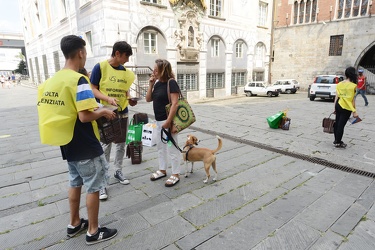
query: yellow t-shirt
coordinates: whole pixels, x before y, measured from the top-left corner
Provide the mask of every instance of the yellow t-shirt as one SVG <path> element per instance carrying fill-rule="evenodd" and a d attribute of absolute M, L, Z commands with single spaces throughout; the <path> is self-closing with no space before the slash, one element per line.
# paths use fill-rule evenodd
<path fill-rule="evenodd" d="M 356 110 L 354 106 L 353 105 L 353 101 L 356 91 L 357 84 L 356 86 L 356 84 L 349 81 L 343 81 L 337 84 L 336 90 L 337 96 L 340 98 L 339 101 L 338 100 L 340 106 L 344 109 L 354 112 L 356 112 Z"/>
<path fill-rule="evenodd" d="M 117 70 L 112 67 L 107 60 L 100 63 L 101 76 L 100 85 L 100 91 L 104 94 L 110 97 L 113 97 L 119 100 L 118 104 L 121 109 L 120 111 L 125 109 L 128 105 L 127 92 L 134 81 L 135 77 L 134 73 L 130 70 L 127 69 L 123 70 Z M 106 105 L 109 104 L 105 101 L 101 100 L 102 104 Z"/>
<path fill-rule="evenodd" d="M 38 87 L 38 104 L 39 126 L 41 141 L 42 143 L 51 145 L 60 146 L 68 144 L 73 139 L 74 128 L 78 115 L 78 111 L 89 110 L 99 107 L 94 97 L 88 78 L 70 69 L 62 69 Z M 99 141 L 99 134 L 96 122 L 92 120 L 93 130 Z M 84 77 L 87 81 L 80 81 L 80 77 Z"/>

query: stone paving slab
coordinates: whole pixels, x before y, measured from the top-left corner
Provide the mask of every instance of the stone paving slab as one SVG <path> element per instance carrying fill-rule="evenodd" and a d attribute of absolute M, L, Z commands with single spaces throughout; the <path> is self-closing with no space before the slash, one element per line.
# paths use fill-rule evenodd
<path fill-rule="evenodd" d="M 31 190 L 37 190 L 42 188 L 48 186 L 60 183 L 64 183 L 68 188 L 68 177 L 67 172 L 62 172 L 64 173 L 54 175 L 39 179 L 33 180 L 30 181 L 29 184 L 28 184 Z M 68 168 L 67 167 L 65 163 L 64 166 L 60 166 Z"/>
<path fill-rule="evenodd" d="M 27 192 L 29 193 L 19 193 L 21 194 L 15 193 L 8 196 L 4 196 L 0 198 L 0 211 L 3 210 L 10 209 L 8 208 L 16 207 L 21 205 L 30 203 L 34 201 L 33 197 L 31 196 L 31 192 Z M 0 231 L 1 233 L 1 229 Z"/>
<path fill-rule="evenodd" d="M 337 249 L 344 239 L 343 237 L 329 230 L 323 234 L 309 249 L 312 250 L 333 250 Z"/>
<path fill-rule="evenodd" d="M 318 167 L 316 165 L 310 164 L 311 167 L 308 169 L 303 169 L 301 174 L 292 179 L 286 183 L 282 184 L 282 188 L 283 187 L 289 190 L 296 187 L 296 186 L 301 185 L 311 179 L 318 174 L 316 173 L 319 172 L 324 168 L 322 166 L 314 171 L 314 167 Z M 305 166 L 305 163 L 303 167 L 306 167 L 307 163 Z"/>
<path fill-rule="evenodd" d="M 350 196 L 357 199 L 369 186 L 373 181 L 372 179 L 363 176 L 355 175 L 348 175 L 334 186 L 332 190 L 333 191 Z M 350 185 L 347 184 L 350 183 Z"/>
<path fill-rule="evenodd" d="M 272 147 L 326 159 L 336 163 L 374 171 L 375 161 L 373 146 L 375 135 L 373 111 L 375 106 L 358 107 L 364 120 L 354 126 L 346 127 L 344 136 L 348 146 L 347 150 L 339 150 L 332 147 L 332 135 L 322 133 L 321 121 L 332 109 L 332 103 L 319 101 L 311 102 L 304 96 L 302 100 L 298 95 L 282 95 L 279 99 L 237 97 L 191 104 L 197 116 L 197 122 L 179 135 L 179 145 L 183 146 L 187 134 L 196 134 L 201 141 L 199 147 L 216 148 L 217 144 L 215 133 L 225 134 L 234 138 L 223 137 L 224 146 L 217 154 L 219 181 L 203 184 L 204 172 L 202 163 L 196 163 L 194 173 L 187 178 L 182 177 L 180 183 L 172 188 L 164 187 L 164 180 L 153 182 L 149 180 L 150 174 L 157 169 L 156 147 L 144 147 L 142 164 L 133 165 L 125 158 L 123 171 L 130 181 L 130 185 L 121 185 L 112 177 L 108 189 L 110 198 L 100 204 L 100 225 L 119 228 L 119 235 L 110 241 L 94 246 L 101 249 L 239 249 L 264 248 L 292 249 L 373 249 L 374 236 L 373 232 L 375 213 L 374 202 L 375 184 L 373 179 L 332 169 L 316 164 L 254 147 L 239 141 L 243 139 L 268 145 Z M 0 90 L 0 99 L 11 105 L 0 109 L 0 117 L 8 123 L 0 123 L 0 204 L 4 205 L 0 210 L 0 248 L 25 249 L 87 249 L 82 235 L 66 241 L 66 226 L 69 220 L 69 208 L 67 198 L 67 163 L 61 160 L 59 148 L 41 145 L 39 141 L 35 103 L 36 90 L 22 88 L 15 88 L 11 99 Z M 268 128 L 266 117 L 286 108 L 292 120 L 291 129 L 287 131 Z M 130 109 L 132 113 L 138 111 L 152 114 L 152 104 L 140 101 L 138 105 Z M 81 216 L 87 217 L 85 203 L 86 193 L 82 189 Z M 375 96 L 369 96 L 369 100 L 375 103 Z M 23 105 L 18 104 L 17 99 L 23 99 Z M 110 175 L 114 171 L 111 161 Z"/>
<path fill-rule="evenodd" d="M 36 207 L 28 211 L 17 213 L 17 216 L 15 216 L 11 215 L 0 218 L 0 232 L 4 232 L 10 230 L 14 230 L 33 223 L 38 223 L 39 221 L 43 221 L 47 218 L 51 218 L 55 216 L 59 215 L 55 204 L 51 204 L 49 205 Z"/>
<path fill-rule="evenodd" d="M 366 208 L 366 210 L 369 210 L 372 206 L 373 208 L 374 203 L 375 191 L 375 182 L 372 182 L 369 186 L 361 195 L 357 200 L 356 202 Z"/>
<path fill-rule="evenodd" d="M 133 191 L 135 192 L 127 192 L 117 196 L 111 196 L 111 193 L 108 199 L 111 201 L 108 205 L 104 202 L 101 203 L 101 207 L 99 213 L 99 215 L 104 217 L 107 214 L 112 214 L 122 210 L 126 210 L 128 206 L 129 207 L 143 201 L 147 200 L 148 198 L 143 192 L 137 191 Z"/>
<path fill-rule="evenodd" d="M 3 198 L 17 194 L 31 191 L 29 184 L 25 183 L 22 183 L 22 184 L 14 186 L 10 186 L 1 188 L 0 191 L 0 198 Z"/>
<path fill-rule="evenodd" d="M 348 250 L 367 249 L 375 249 L 375 241 L 373 240 L 375 233 L 375 229 L 374 222 L 372 221 L 364 221 L 358 225 L 356 229 L 353 233 L 354 234 L 350 235 L 338 249 L 343 250 Z"/>
<path fill-rule="evenodd" d="M 24 249 L 39 249 L 44 246 L 47 239 L 53 239 L 53 243 L 57 242 L 66 237 L 66 227 L 69 222 L 69 218 L 64 215 L 62 216 L 57 216 L 53 218 L 47 219 L 40 223 L 32 224 L 13 230 L 8 233 L 0 235 L 1 247 L 4 249 L 11 249 L 17 246 L 21 248 L 24 244 L 29 245 Z M 34 245 L 38 245 L 39 247 L 33 247 Z M 45 229 L 48 228 L 48 230 Z M 64 231 L 61 230 L 64 229 Z"/>
<path fill-rule="evenodd" d="M 178 247 L 185 250 L 194 249 L 198 246 L 229 228 L 230 227 L 239 223 L 239 222 L 253 213 L 261 209 L 265 205 L 271 202 L 285 192 L 285 190 L 281 188 L 277 188 L 257 198 L 251 201 L 246 205 L 221 218 L 220 220 L 216 220 L 204 227 L 185 237 L 177 242 Z"/>
<path fill-rule="evenodd" d="M 335 184 L 343 180 L 348 174 L 344 172 L 339 172 L 332 169 L 325 168 L 314 177 L 304 184 L 305 185 L 316 191 L 321 192 L 326 192 L 332 189 Z"/>
<path fill-rule="evenodd" d="M 257 197 L 254 193 L 252 197 L 251 194 L 243 195 L 243 193 L 235 191 L 232 191 L 213 200 L 210 200 L 188 211 L 183 213 L 182 216 L 184 218 L 197 227 L 201 227 L 209 223 L 218 218 L 223 216 L 244 205 Z"/>
<path fill-rule="evenodd" d="M 190 194 L 185 194 L 180 197 L 168 202 L 164 202 L 152 207 L 153 208 L 146 209 L 140 212 L 140 215 L 148 221 L 152 226 L 178 215 L 183 212 L 202 203 L 202 200 L 195 196 Z"/>
<path fill-rule="evenodd" d="M 223 232 L 216 236 L 210 239 L 194 249 L 200 250 L 207 249 L 247 249 L 252 248 L 274 231 L 276 227 L 277 228 L 281 227 L 283 223 L 269 216 L 265 213 L 261 211 L 255 213 L 244 219 L 237 224 L 229 228 Z"/>
<path fill-rule="evenodd" d="M 278 229 L 273 233 L 269 235 L 266 240 L 263 241 L 252 249 L 256 250 L 277 249 L 294 250 L 305 249 L 309 246 L 321 236 L 319 231 L 307 226 L 302 223 L 292 221 L 283 226 L 279 229 Z"/>
<path fill-rule="evenodd" d="M 331 227 L 337 219 L 341 217 L 350 206 L 354 203 L 355 199 L 351 197 L 331 191 L 321 197 L 315 202 L 295 217 L 296 220 L 304 223 L 312 227 L 321 231 L 327 231 L 329 227 Z M 315 219 L 319 217 L 319 220 Z"/>
<path fill-rule="evenodd" d="M 364 207 L 356 203 L 354 203 L 339 219 L 335 222 L 331 228 L 332 231 L 337 233 L 343 236 L 347 237 L 349 234 L 361 220 L 365 218 L 365 215 L 367 211 Z"/>
<path fill-rule="evenodd" d="M 133 249 L 146 250 L 161 249 L 169 245 L 173 242 L 189 234 L 196 229 L 192 226 L 185 220 L 178 216 L 162 222 L 152 227 L 135 234 L 118 243 L 117 242 L 105 249 Z"/>
<path fill-rule="evenodd" d="M 314 202 L 323 195 L 315 191 L 306 187 L 302 187 L 298 189 L 292 190 L 281 198 L 264 208 L 263 211 L 267 213 L 273 217 L 286 223 L 289 221 Z"/>

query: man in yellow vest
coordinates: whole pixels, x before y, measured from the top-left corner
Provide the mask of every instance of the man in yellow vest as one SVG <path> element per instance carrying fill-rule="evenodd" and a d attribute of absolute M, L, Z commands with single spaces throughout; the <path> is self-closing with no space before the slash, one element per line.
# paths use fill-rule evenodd
<path fill-rule="evenodd" d="M 86 58 L 85 40 L 72 34 L 62 38 L 60 46 L 66 60 L 65 67 L 38 87 L 38 104 L 39 126 L 41 143 L 60 146 L 63 158 L 68 162 L 70 188 L 69 189 L 70 223 L 67 228 L 67 235 L 72 237 L 87 228 L 86 243 L 89 245 L 113 238 L 117 235 L 117 230 L 98 226 L 99 202 L 99 191 L 108 184 L 108 164 L 105 158 L 104 153 L 99 141 L 98 129 L 95 120 L 103 116 L 109 119 L 115 118 L 115 113 L 107 109 L 99 109 L 87 77 L 77 72 L 85 66 Z M 87 192 L 86 201 L 88 220 L 81 218 L 79 213 L 82 184 Z"/>
<path fill-rule="evenodd" d="M 132 106 L 136 105 L 137 101 L 130 100 L 130 95 L 129 91 L 130 87 L 134 81 L 135 77 L 134 73 L 123 66 L 129 59 L 132 54 L 132 48 L 126 41 L 118 41 L 113 46 L 111 58 L 95 65 L 91 73 L 90 79 L 95 97 L 104 105 L 108 104 L 120 106 L 119 107 L 118 113 L 125 119 L 127 119 L 128 113 L 128 103 Z M 129 184 L 129 180 L 123 175 L 122 170 L 123 159 L 125 154 L 125 139 L 122 141 L 116 141 L 116 151 L 114 163 L 115 169 L 114 177 L 122 184 L 126 185 Z M 102 143 L 106 159 L 109 163 L 112 143 L 106 144 Z M 106 188 L 103 188 L 100 192 L 99 199 L 106 200 L 108 196 Z M 123 133 L 127 133 L 127 129 L 125 126 Z"/>

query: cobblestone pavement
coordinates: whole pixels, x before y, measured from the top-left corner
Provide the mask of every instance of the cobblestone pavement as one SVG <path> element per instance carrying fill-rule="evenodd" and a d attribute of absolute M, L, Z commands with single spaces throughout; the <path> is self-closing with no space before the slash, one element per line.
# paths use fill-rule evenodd
<path fill-rule="evenodd" d="M 202 163 L 196 163 L 194 172 L 187 178 L 181 176 L 181 180 L 175 187 L 166 188 L 163 180 L 153 182 L 149 180 L 150 174 L 157 169 L 156 147 L 144 147 L 141 164 L 132 165 L 130 159 L 125 159 L 123 171 L 130 181 L 130 185 L 121 185 L 112 178 L 108 189 L 109 199 L 101 204 L 99 217 L 100 225 L 118 228 L 119 234 L 114 239 L 89 247 L 93 249 L 286 249 L 375 249 L 375 210 L 374 206 L 375 186 L 373 177 L 364 176 L 364 172 L 375 176 L 374 122 L 375 96 L 368 96 L 370 106 L 364 107 L 363 99 L 358 99 L 358 112 L 363 121 L 345 128 L 344 140 L 348 145 L 346 149 L 337 149 L 332 146 L 333 136 L 322 132 L 321 121 L 333 111 L 333 103 L 323 100 L 309 101 L 306 93 L 301 92 L 294 95 L 282 95 L 274 98 L 237 96 L 224 99 L 207 99 L 192 103 L 198 122 L 179 135 L 179 144 L 183 145 L 186 135 L 193 133 L 201 140 L 199 147 L 215 148 L 217 144 L 216 134 L 222 136 L 224 145 L 217 155 L 218 181 L 203 184 L 205 175 Z M 41 144 L 39 139 L 36 106 L 36 89 L 19 86 L 9 89 L 0 89 L 0 236 L 0 249 L 86 249 L 84 234 L 70 239 L 66 238 L 66 227 L 69 221 L 69 210 L 67 198 L 67 165 L 61 158 L 59 148 Z M 270 129 L 265 118 L 287 108 L 291 121 L 290 130 Z M 152 104 L 140 101 L 138 105 L 131 108 L 131 112 L 145 112 L 152 115 Z M 85 195 L 83 191 L 81 214 L 86 218 Z M 340 166 L 344 171 L 328 166 Z M 113 166 L 109 169 L 113 175 Z"/>

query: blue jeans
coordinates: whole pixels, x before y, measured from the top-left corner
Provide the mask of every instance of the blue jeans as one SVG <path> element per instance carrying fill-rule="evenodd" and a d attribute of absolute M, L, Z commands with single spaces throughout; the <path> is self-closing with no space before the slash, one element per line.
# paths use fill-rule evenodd
<path fill-rule="evenodd" d="M 68 162 L 70 187 L 80 187 L 84 185 L 87 193 L 94 193 L 106 187 L 109 179 L 108 170 L 109 166 L 103 153 L 101 156 L 90 159 L 85 160 Z"/>
<path fill-rule="evenodd" d="M 367 98 L 365 94 L 366 94 L 366 90 L 361 89 L 357 89 L 357 91 L 355 97 L 356 98 L 358 94 L 362 94 L 360 95 L 364 98 L 365 104 L 366 107 L 368 105 L 368 101 Z"/>

